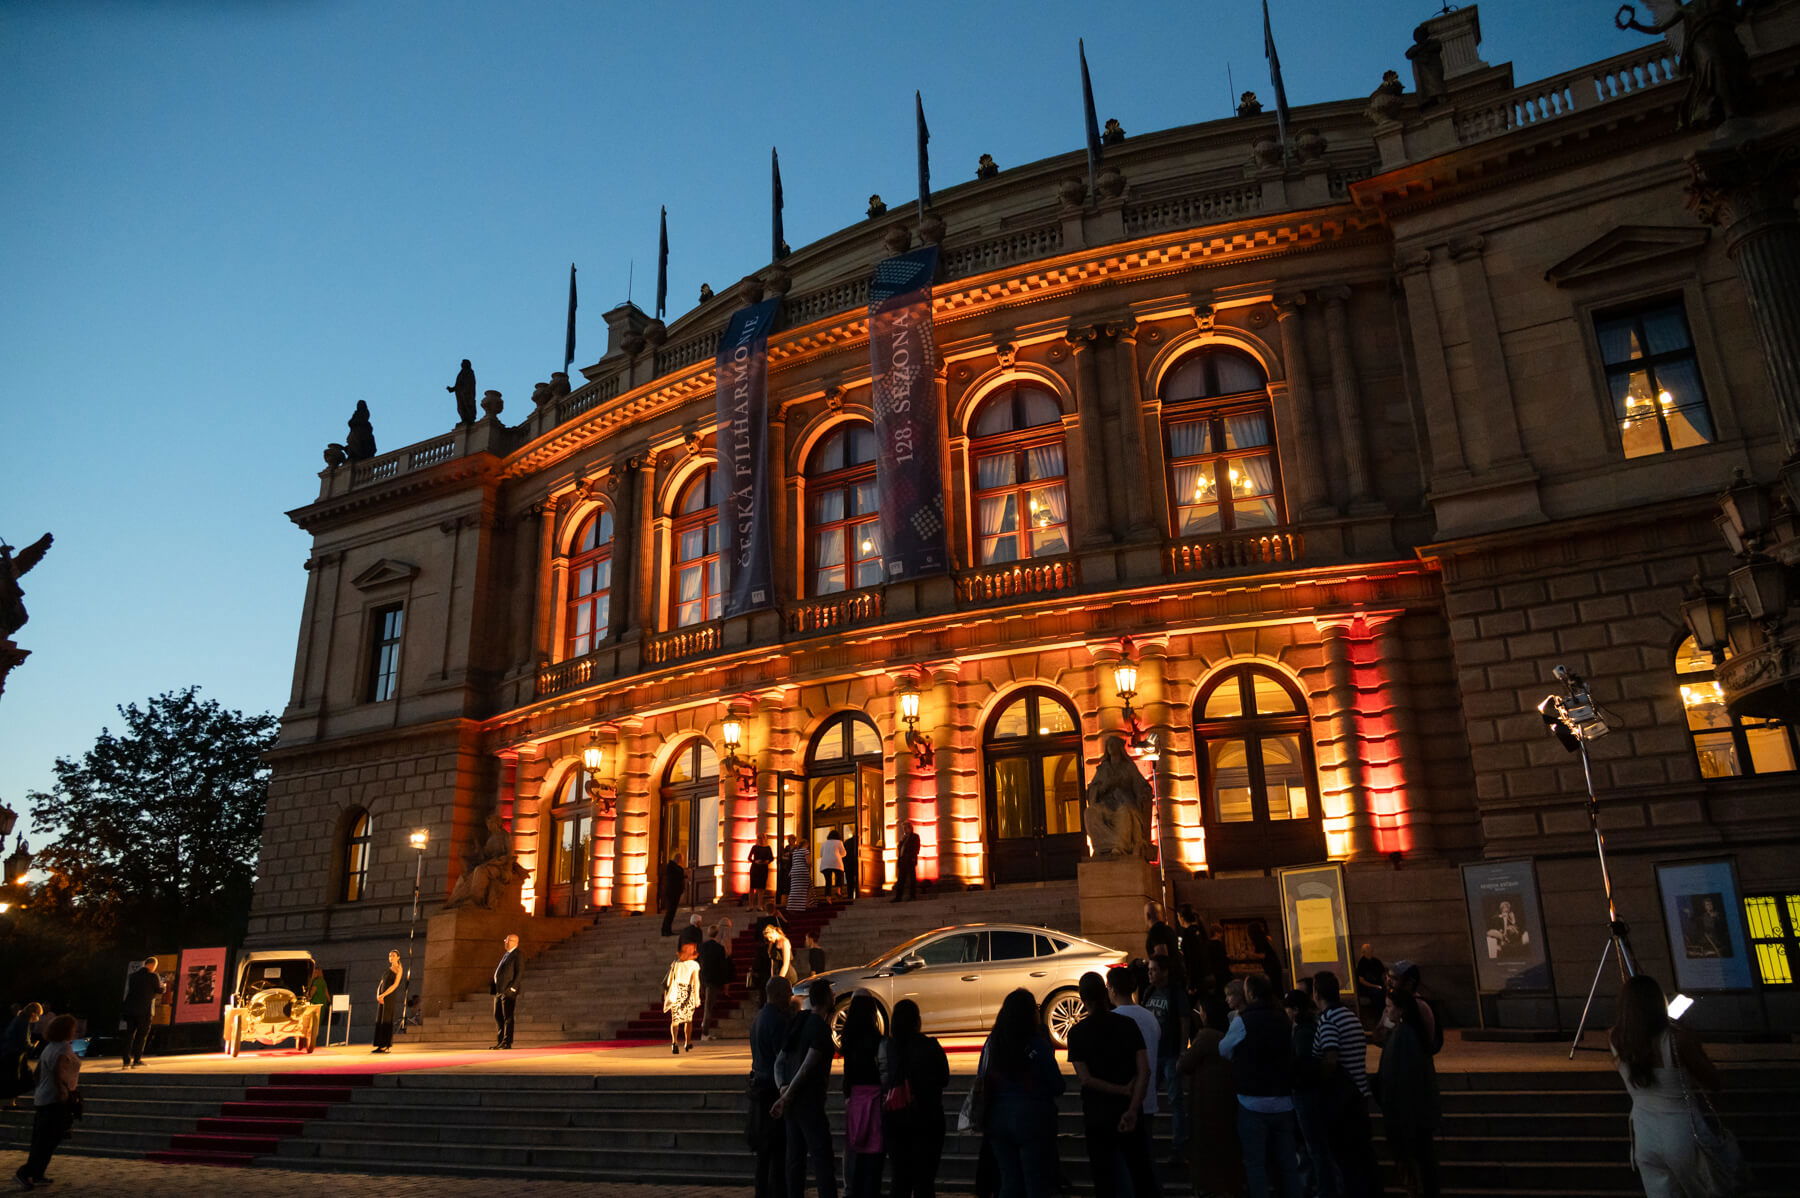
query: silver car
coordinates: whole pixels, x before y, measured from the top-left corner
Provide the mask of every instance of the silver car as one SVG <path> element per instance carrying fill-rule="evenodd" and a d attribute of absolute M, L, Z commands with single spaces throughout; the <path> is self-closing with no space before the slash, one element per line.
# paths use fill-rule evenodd
<path fill-rule="evenodd" d="M 1084 1012 L 1076 987 L 1083 973 L 1103 970 L 1126 960 L 1129 954 L 1053 929 L 1011 924 L 972 924 L 941 928 L 912 938 L 864 966 L 834 970 L 800 981 L 794 993 L 803 1000 L 812 983 L 822 978 L 830 982 L 835 993 L 833 1033 L 839 1030 L 851 996 L 859 991 L 871 993 L 878 1002 L 883 1027 L 896 1002 L 910 998 L 919 1006 L 926 1033 L 985 1032 L 990 1028 L 1005 995 L 1018 988 L 1029 990 L 1037 1001 L 1051 1039 L 1059 1049 L 1066 1047 L 1068 1031 Z"/>

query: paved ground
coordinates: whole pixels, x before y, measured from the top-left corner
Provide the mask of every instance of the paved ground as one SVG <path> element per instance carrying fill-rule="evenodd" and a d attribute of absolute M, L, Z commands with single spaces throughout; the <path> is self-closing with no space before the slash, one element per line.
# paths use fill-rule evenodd
<path fill-rule="evenodd" d="M 55 1159 L 47 1173 L 56 1183 L 35 1192 L 46 1196 L 79 1195 L 84 1198 L 198 1198 L 233 1195 L 249 1198 L 337 1198 L 491 1198 L 498 1193 L 536 1198 L 745 1198 L 751 1187 L 656 1186 L 608 1182 L 584 1183 L 407 1175 L 305 1172 L 259 1168 L 242 1169 L 169 1165 L 104 1158 L 69 1156 Z M 20 1193 L 11 1177 L 23 1158 L 5 1153 L 1 1193 Z"/>

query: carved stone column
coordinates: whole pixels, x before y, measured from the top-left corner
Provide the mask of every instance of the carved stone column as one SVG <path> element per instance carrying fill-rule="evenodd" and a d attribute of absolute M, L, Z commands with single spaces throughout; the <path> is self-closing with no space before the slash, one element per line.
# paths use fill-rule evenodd
<path fill-rule="evenodd" d="M 1284 474 L 1301 518 L 1329 515 L 1333 508 L 1327 497 L 1327 481 L 1322 467 L 1321 439 L 1324 435 L 1311 385 L 1310 366 L 1306 350 L 1303 311 L 1307 298 L 1304 292 L 1277 297 L 1274 303 L 1282 344 L 1285 390 L 1270 385 L 1279 444 L 1292 446 L 1292 456 L 1282 455 L 1298 465 L 1291 479 Z"/>
<path fill-rule="evenodd" d="M 1475 408 L 1487 459 L 1486 469 L 1493 472 L 1516 472 L 1529 469 L 1522 443 L 1516 403 L 1483 258 L 1486 240 L 1478 234 L 1454 239 L 1446 246 L 1453 263 L 1470 341 L 1470 351 L 1483 392 Z"/>
<path fill-rule="evenodd" d="M 654 454 L 632 459 L 628 467 L 635 471 L 637 484 L 632 514 L 632 576 L 630 582 L 631 607 L 626 635 L 646 636 L 655 630 L 653 583 L 656 575 L 655 492 L 657 465 Z"/>
<path fill-rule="evenodd" d="M 1430 276 L 1432 251 L 1423 248 L 1398 256 L 1395 269 L 1402 280 L 1426 426 L 1430 460 L 1430 481 L 1433 488 L 1467 483 L 1469 474 L 1445 355 L 1439 315 Z"/>
<path fill-rule="evenodd" d="M 1331 363 L 1336 414 L 1351 510 L 1379 507 L 1371 488 L 1369 459 L 1360 391 L 1347 323 L 1346 308 L 1352 290 L 1344 286 L 1323 288 L 1318 294 L 1325 304 L 1326 330 Z"/>
<path fill-rule="evenodd" d="M 1315 746 L 1327 750 L 1336 763 L 1327 767 L 1321 762 L 1321 772 L 1333 775 L 1330 784 L 1321 787 L 1327 799 L 1327 818 L 1335 805 L 1347 818 L 1349 856 L 1352 861 L 1376 857 L 1376 843 L 1369 807 L 1357 706 L 1358 693 L 1353 672 L 1351 641 L 1354 620 L 1352 616 L 1318 617 L 1313 620 L 1321 638 L 1325 669 L 1325 712 L 1314 712 Z"/>
<path fill-rule="evenodd" d="M 1723 229 L 1727 251 L 1744 286 L 1777 407 L 1781 435 L 1789 455 L 1800 453 L 1800 218 L 1795 209 L 1796 175 L 1800 168 L 1800 148 L 1793 145 L 1769 146 L 1748 141 L 1735 145 L 1704 148 L 1690 156 L 1689 206 L 1703 223 Z"/>
<path fill-rule="evenodd" d="M 1163 477 L 1161 454 L 1152 455 L 1146 436 L 1143 383 L 1137 343 L 1137 322 L 1128 320 L 1107 326 L 1114 340 L 1114 374 L 1122 400 L 1118 406 L 1117 421 L 1121 445 L 1121 460 L 1133 477 L 1125 492 L 1127 520 L 1126 538 L 1133 541 L 1156 540 L 1161 524 L 1153 498 L 1162 490 L 1149 482 Z"/>
<path fill-rule="evenodd" d="M 785 413 L 776 405 L 771 405 L 766 441 L 767 491 L 773 530 L 771 551 L 775 603 L 807 594 L 804 584 L 796 589 L 797 570 L 796 553 L 801 541 L 787 532 L 790 507 L 790 495 L 784 481 L 790 476 L 787 467 L 787 435 Z"/>
<path fill-rule="evenodd" d="M 1071 331 L 1064 337 L 1072 352 L 1076 368 L 1076 395 L 1078 443 L 1069 447 L 1080 455 L 1081 475 L 1070 472 L 1070 500 L 1079 505 L 1081 517 L 1075 543 L 1084 550 L 1112 544 L 1115 526 L 1114 481 L 1107 467 L 1099 376 L 1094 354 L 1105 333 L 1097 326 L 1085 326 Z M 1076 454 L 1071 454 L 1071 466 Z"/>
<path fill-rule="evenodd" d="M 644 733 L 643 721 L 637 716 L 619 720 L 623 757 L 617 779 L 616 855 L 614 905 L 619 910 L 646 911 L 650 895 L 651 770 L 655 749 L 652 739 Z"/>
<path fill-rule="evenodd" d="M 919 879 L 966 883 L 981 877 L 982 788 L 978 745 L 972 744 L 973 729 L 965 730 L 961 705 L 960 666 L 953 661 L 932 667 L 930 701 L 936 721 L 932 728 L 935 769 L 936 844 L 922 843 Z M 923 841 L 927 831 L 919 830 Z"/>

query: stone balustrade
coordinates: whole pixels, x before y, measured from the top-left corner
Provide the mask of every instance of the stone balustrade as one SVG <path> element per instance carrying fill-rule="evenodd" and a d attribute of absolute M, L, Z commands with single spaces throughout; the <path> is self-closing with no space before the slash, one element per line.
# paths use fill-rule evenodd
<path fill-rule="evenodd" d="M 803 601 L 789 606 L 786 612 L 786 627 L 790 634 L 807 635 L 879 620 L 884 612 L 883 593 L 879 588 L 844 593 Z"/>
<path fill-rule="evenodd" d="M 1235 569 L 1297 562 L 1304 554 L 1304 537 L 1299 531 L 1272 531 L 1264 534 L 1226 536 L 1177 544 L 1169 548 L 1167 565 L 1170 573 L 1175 576 L 1225 569 Z"/>
<path fill-rule="evenodd" d="M 1661 41 L 1650 46 L 1589 65 L 1579 70 L 1521 86 L 1493 100 L 1457 110 L 1455 117 L 1458 141 L 1465 145 L 1586 109 L 1675 80 L 1678 64 Z"/>

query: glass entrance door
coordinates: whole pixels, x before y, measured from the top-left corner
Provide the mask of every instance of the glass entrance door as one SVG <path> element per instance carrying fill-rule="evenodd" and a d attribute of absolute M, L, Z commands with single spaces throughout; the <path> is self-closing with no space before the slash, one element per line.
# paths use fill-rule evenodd
<path fill-rule="evenodd" d="M 594 835 L 594 809 L 587 803 L 584 770 L 575 767 L 563 782 L 550 813 L 546 900 L 547 914 L 568 916 L 582 914 L 592 909 L 593 891 L 592 879 Z"/>
<path fill-rule="evenodd" d="M 988 840 L 992 880 L 1003 883 L 1067 879 L 1074 876 L 1077 863 L 1086 857 L 1086 842 L 1081 822 L 1084 785 L 1078 722 L 1064 700 L 1049 690 L 1034 689 L 1022 693 L 995 715 L 985 742 Z"/>
<path fill-rule="evenodd" d="M 687 889 L 682 901 L 690 906 L 711 903 L 719 894 L 718 864 L 722 812 L 719 761 L 711 746 L 698 739 L 682 750 L 669 765 L 660 792 L 660 809 L 658 850 L 663 864 L 679 849 L 687 874 Z"/>

